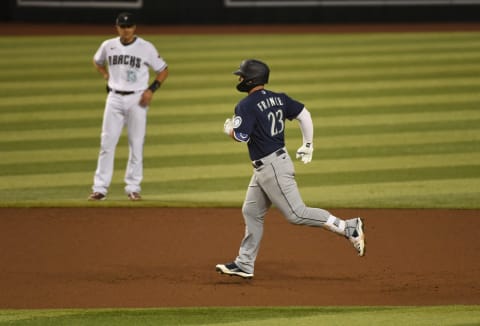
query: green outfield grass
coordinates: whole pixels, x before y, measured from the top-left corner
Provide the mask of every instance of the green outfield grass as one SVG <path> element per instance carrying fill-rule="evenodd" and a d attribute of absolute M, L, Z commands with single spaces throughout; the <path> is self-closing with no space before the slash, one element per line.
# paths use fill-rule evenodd
<path fill-rule="evenodd" d="M 478 208 L 480 203 L 480 33 L 425 33 L 318 35 L 147 35 L 169 63 L 170 77 L 157 94 L 150 109 L 145 154 L 144 201 L 137 206 L 237 206 L 241 204 L 251 171 L 245 146 L 231 141 L 222 133 L 223 121 L 232 114 L 235 103 L 243 96 L 235 90 L 236 77 L 231 74 L 243 58 L 256 57 L 264 60 L 272 66 L 270 89 L 286 92 L 305 103 L 315 121 L 315 149 L 313 162 L 309 165 L 296 164 L 297 178 L 303 197 L 309 204 L 325 207 L 427 207 Z M 101 42 L 112 35 L 72 37 L 0 37 L 0 191 L 0 206 L 75 206 L 92 205 L 85 200 L 90 190 L 96 163 L 105 95 L 104 83 L 91 64 L 93 54 Z M 113 182 L 106 206 L 130 205 L 123 194 L 123 177 L 127 153 L 125 135 L 119 143 Z M 287 128 L 287 148 L 292 155 L 301 142 L 301 135 L 295 120 Z"/>
<path fill-rule="evenodd" d="M 296 164 L 299 187 L 307 204 L 323 207 L 389 207 L 480 208 L 480 33 L 427 33 L 316 35 L 151 35 L 145 37 L 156 45 L 169 64 L 170 77 L 158 92 L 150 109 L 145 154 L 144 200 L 134 206 L 240 206 L 252 171 L 245 146 L 227 139 L 222 130 L 224 119 L 232 115 L 235 103 L 243 96 L 235 90 L 236 78 L 231 74 L 243 58 L 254 57 L 265 60 L 272 68 L 270 89 L 286 92 L 305 103 L 315 121 L 315 149 L 313 162 L 308 165 Z M 125 137 L 119 142 L 114 178 L 108 201 L 94 204 L 86 202 L 96 164 L 105 96 L 104 83 L 92 66 L 92 56 L 102 41 L 111 35 L 72 37 L 0 37 L 0 206 L 130 206 L 123 193 L 123 178 L 127 149 Z M 296 325 L 480 325 L 479 306 L 443 306 L 439 307 L 360 307 L 232 308 L 72 310 L 0 310 L 0 324 L 29 325 Z M 296 121 L 287 127 L 287 148 L 292 155 L 302 140 Z"/>
<path fill-rule="evenodd" d="M 480 308 L 473 306 L 443 306 L 441 307 L 300 307 L 270 308 L 188 308 L 166 309 L 124 309 L 64 310 L 16 310 L 0 311 L 0 324 L 17 325 L 115 325 L 119 326 L 128 325 L 198 325 L 261 326 L 290 326 L 357 325 L 361 326 L 384 325 L 395 326 L 412 325 L 437 326 L 476 325 L 480 324 Z"/>

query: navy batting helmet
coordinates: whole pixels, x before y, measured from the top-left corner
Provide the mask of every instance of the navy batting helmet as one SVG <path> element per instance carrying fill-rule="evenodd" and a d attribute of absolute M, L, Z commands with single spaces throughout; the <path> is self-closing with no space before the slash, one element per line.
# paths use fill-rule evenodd
<path fill-rule="evenodd" d="M 270 70 L 266 64 L 261 61 L 254 59 L 248 59 L 243 61 L 242 62 L 238 70 L 236 70 L 233 74 L 237 75 L 242 77 L 244 79 L 237 85 L 237 89 L 241 92 L 249 92 L 253 88 L 259 85 L 263 85 L 268 83 L 269 76 Z"/>

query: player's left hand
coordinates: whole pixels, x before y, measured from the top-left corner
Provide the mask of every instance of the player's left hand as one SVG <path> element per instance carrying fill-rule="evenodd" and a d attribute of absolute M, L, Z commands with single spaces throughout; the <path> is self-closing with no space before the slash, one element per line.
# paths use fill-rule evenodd
<path fill-rule="evenodd" d="M 144 91 L 140 100 L 140 102 L 139 104 L 143 107 L 148 107 L 153 97 L 153 92 L 150 90 L 148 89 Z"/>
<path fill-rule="evenodd" d="M 296 154 L 296 158 L 302 160 L 304 164 L 310 163 L 312 159 L 313 153 L 313 144 L 311 143 L 305 143 L 297 150 Z"/>

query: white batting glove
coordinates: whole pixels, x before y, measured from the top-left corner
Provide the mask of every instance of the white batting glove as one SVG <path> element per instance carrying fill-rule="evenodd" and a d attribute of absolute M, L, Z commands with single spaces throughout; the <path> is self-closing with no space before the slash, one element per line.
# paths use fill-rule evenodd
<path fill-rule="evenodd" d="M 312 159 L 313 153 L 313 144 L 311 143 L 305 143 L 297 150 L 296 154 L 296 158 L 302 160 L 304 164 L 310 163 Z"/>
<path fill-rule="evenodd" d="M 233 119 L 229 118 L 228 117 L 225 121 L 224 126 L 224 133 L 230 137 L 233 131 Z"/>

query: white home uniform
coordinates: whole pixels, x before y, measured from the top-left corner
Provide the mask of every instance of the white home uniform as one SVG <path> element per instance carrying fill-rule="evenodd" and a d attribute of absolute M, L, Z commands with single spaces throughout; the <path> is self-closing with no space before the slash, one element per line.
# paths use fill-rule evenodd
<path fill-rule="evenodd" d="M 143 149 L 146 127 L 147 107 L 143 107 L 139 104 L 142 94 L 148 87 L 150 69 L 158 73 L 167 68 L 166 62 L 161 58 L 156 49 L 151 43 L 137 36 L 135 40 L 127 45 L 123 45 L 118 37 L 104 41 L 94 55 L 94 62 L 100 66 L 107 65 L 109 74 L 108 85 L 110 90 L 106 100 L 101 137 L 101 145 L 96 172 L 94 178 L 93 192 L 97 192 L 106 195 L 113 175 L 115 149 L 124 126 L 128 129 L 129 156 L 128 163 L 125 175 L 125 190 L 127 194 L 134 192 L 139 193 L 141 189 L 140 185 L 143 178 Z"/>

